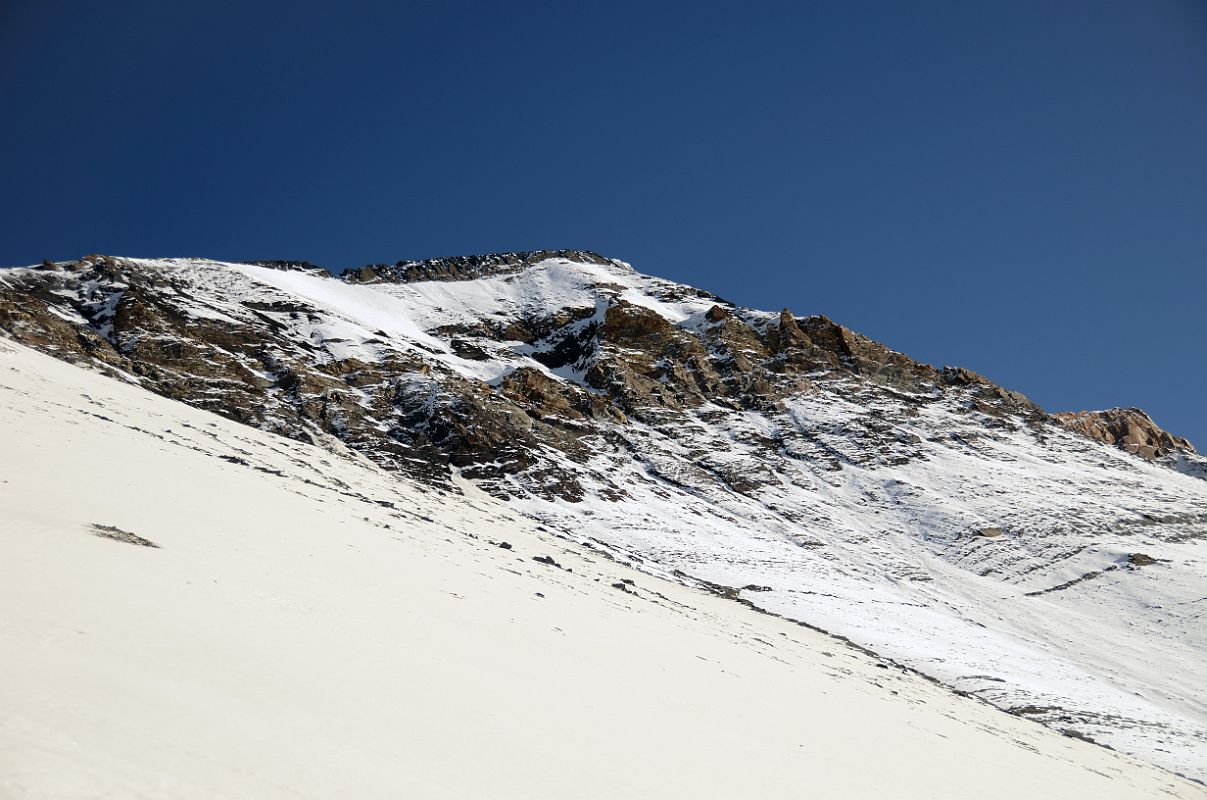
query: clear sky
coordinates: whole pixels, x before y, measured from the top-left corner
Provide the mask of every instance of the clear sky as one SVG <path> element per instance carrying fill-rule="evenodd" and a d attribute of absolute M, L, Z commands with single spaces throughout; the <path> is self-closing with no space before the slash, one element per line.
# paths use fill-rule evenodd
<path fill-rule="evenodd" d="M 1202 0 L 1098 0 L 733 3 L 707 2 L 269 3 L 0 0 L 0 265 L 77 257 L 86 253 L 305 259 L 333 268 L 406 258 L 520 249 L 587 248 L 754 307 L 824 314 L 924 361 L 971 367 L 1055 410 L 1137 405 L 1207 449 L 1207 3 Z"/>

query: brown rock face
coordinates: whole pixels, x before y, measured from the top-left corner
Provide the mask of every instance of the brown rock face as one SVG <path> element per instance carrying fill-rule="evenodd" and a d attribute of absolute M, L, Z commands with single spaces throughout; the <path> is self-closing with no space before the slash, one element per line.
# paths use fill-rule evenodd
<path fill-rule="evenodd" d="M 788 371 L 838 370 L 852 373 L 886 385 L 902 389 L 915 390 L 935 384 L 940 376 L 937 370 L 844 327 L 821 315 L 797 320 L 787 308 L 780 312 L 778 326 L 768 326 L 766 335 L 768 346 L 779 356 L 782 367 Z"/>
<path fill-rule="evenodd" d="M 677 334 L 676 328 L 666 319 L 654 311 L 621 300 L 607 309 L 600 333 L 605 340 L 624 345 L 637 346 L 651 343 L 657 345 L 665 344 Z"/>
<path fill-rule="evenodd" d="M 1042 413 L 1039 407 L 1022 394 L 1008 390 L 991 382 L 986 378 L 968 369 L 957 367 L 944 367 L 939 377 L 943 385 L 965 388 L 974 397 L 973 404 L 976 409 L 986 413 L 999 414 L 1003 412 Z"/>
<path fill-rule="evenodd" d="M 1081 433 L 1104 443 L 1112 445 L 1150 460 L 1173 454 L 1177 451 L 1197 452 L 1188 440 L 1173 435 L 1163 430 L 1143 411 L 1137 408 L 1114 408 L 1102 411 L 1067 412 L 1052 415 L 1055 420 L 1068 429 Z"/>

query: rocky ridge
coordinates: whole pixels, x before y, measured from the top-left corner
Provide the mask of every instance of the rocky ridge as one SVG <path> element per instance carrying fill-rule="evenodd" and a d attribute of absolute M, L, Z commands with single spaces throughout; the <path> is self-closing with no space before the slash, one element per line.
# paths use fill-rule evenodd
<path fill-rule="evenodd" d="M 1170 434 L 1159 427 L 1143 410 L 1136 408 L 1113 408 L 1108 410 L 1056 413 L 1053 418 L 1070 429 L 1084 434 L 1094 439 L 1150 460 L 1173 457 L 1180 453 L 1193 453 L 1197 452 L 1187 439 Z"/>

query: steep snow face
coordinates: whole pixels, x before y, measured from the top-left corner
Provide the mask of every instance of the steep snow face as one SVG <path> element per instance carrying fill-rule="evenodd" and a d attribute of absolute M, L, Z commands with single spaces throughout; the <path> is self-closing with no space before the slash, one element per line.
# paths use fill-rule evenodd
<path fill-rule="evenodd" d="M 282 440 L 0 340 L 0 618 L 0 782 L 4 797 L 293 798 L 467 798 L 797 795 L 803 786 L 822 795 L 861 798 L 1196 797 L 1199 789 L 1155 768 L 1011 717 L 876 660 L 826 636 L 629 569 L 543 532 L 493 498 L 420 486 L 379 469 L 334 443 L 328 449 Z"/>
<path fill-rule="evenodd" d="M 47 280 L 46 316 L 0 323 L 28 341 L 59 324 L 110 344 L 90 344 L 86 356 L 168 395 L 298 439 L 331 436 L 387 467 L 401 469 L 437 456 L 519 510 L 575 541 L 588 541 L 622 561 L 842 635 L 1019 715 L 1098 741 L 1200 780 L 1207 779 L 1207 691 L 1197 679 L 1207 665 L 1203 596 L 1207 594 L 1207 485 L 1202 457 L 1184 450 L 1151 462 L 1068 431 L 1021 398 L 962 372 L 940 373 L 831 325 L 732 307 L 705 292 L 642 275 L 621 264 L 551 258 L 519 269 L 467 279 L 347 284 L 320 272 L 193 261 L 122 261 L 108 272 L 15 276 L 9 284 Z M 39 347 L 78 359 L 66 334 L 50 332 Z M 148 305 L 154 334 L 134 324 Z M 305 364 L 322 364 L 324 372 L 305 375 Z M 173 361 L 175 349 L 201 355 Z M 164 327 L 176 314 L 189 323 Z"/>

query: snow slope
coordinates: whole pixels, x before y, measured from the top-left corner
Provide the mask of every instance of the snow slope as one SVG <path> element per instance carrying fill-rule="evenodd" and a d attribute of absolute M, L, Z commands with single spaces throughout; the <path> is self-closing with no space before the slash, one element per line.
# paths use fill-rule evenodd
<path fill-rule="evenodd" d="M 555 404 L 513 410 L 522 420 L 535 411 L 551 432 L 574 440 L 537 439 L 528 452 L 504 454 L 515 463 L 530 455 L 535 466 L 494 476 L 480 485 L 508 498 L 509 507 L 574 543 L 585 542 L 645 572 L 730 595 L 756 607 L 839 634 L 1011 712 L 1094 740 L 1200 781 L 1207 780 L 1207 628 L 1203 624 L 1207 592 L 1207 480 L 1207 460 L 1192 454 L 1153 464 L 1055 425 L 986 410 L 972 388 L 897 388 L 835 370 L 817 370 L 802 391 L 760 408 L 714 402 L 649 410 L 623 418 L 571 413 Z M 492 422 L 485 416 L 507 391 L 507 377 L 529 370 L 546 375 L 558 390 L 605 398 L 608 390 L 585 380 L 606 346 L 617 360 L 649 357 L 638 344 L 583 346 L 573 361 L 552 367 L 536 356 L 598 324 L 621 303 L 645 309 L 708 345 L 714 307 L 767 335 L 781 316 L 733 307 L 702 291 L 639 274 L 626 265 L 551 258 L 520 269 L 468 279 L 348 284 L 321 272 L 186 259 L 113 260 L 113 269 L 69 273 L 0 272 L 0 285 L 54 284 L 52 315 L 112 349 L 108 370 L 124 352 L 184 353 L 192 360 L 165 358 L 129 379 L 169 373 L 158 390 L 295 437 L 315 436 L 337 451 L 345 445 L 386 464 L 426 463 L 433 450 L 383 451 L 441 414 L 464 417 L 470 440 Z M 509 336 L 510 325 L 556 319 L 559 326 L 527 343 Z M 189 324 L 150 331 L 139 326 L 180 316 Z M 114 336 L 114 315 L 123 308 L 131 321 Z M 257 402 L 267 409 L 260 419 L 238 415 Z M 52 353 L 76 336 L 74 331 L 44 345 Z M 478 476 L 508 461 L 471 464 Z M 306 364 L 327 365 L 330 373 L 305 374 Z M 160 316 L 137 316 L 153 300 Z M 476 402 L 458 406 L 456 391 Z M 709 352 L 717 365 L 732 355 Z"/>
<path fill-rule="evenodd" d="M 548 797 L 822 795 L 853 797 L 1195 797 L 1201 790 L 1152 767 L 1011 716 L 869 657 L 829 637 L 613 563 L 596 552 L 567 544 L 467 486 L 465 495 L 418 486 L 376 469 L 354 454 L 287 442 L 0 340 L 0 666 L 0 795 L 6 798 L 127 797 Z M 97 535 L 93 525 L 111 526 L 155 543 L 155 548 Z"/>

